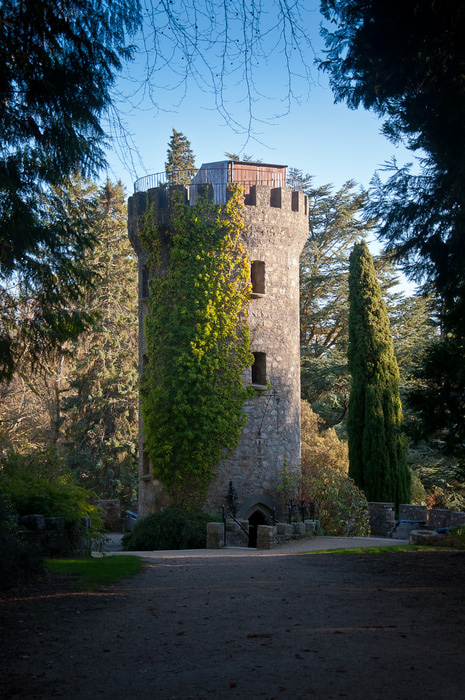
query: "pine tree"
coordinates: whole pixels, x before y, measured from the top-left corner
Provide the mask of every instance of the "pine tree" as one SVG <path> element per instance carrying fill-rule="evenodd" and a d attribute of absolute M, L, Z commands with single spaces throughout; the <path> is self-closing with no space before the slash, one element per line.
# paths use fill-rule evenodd
<path fill-rule="evenodd" d="M 104 132 L 100 122 L 111 106 L 111 89 L 117 73 L 133 50 L 125 47 L 126 39 L 136 31 L 140 21 L 139 3 L 135 0 L 102 1 L 86 0 L 20 2 L 6 0 L 0 4 L 0 62 L 2 66 L 0 87 L 0 381 L 11 378 L 27 347 L 28 355 L 37 360 L 45 348 L 59 347 L 67 338 L 75 338 L 85 327 L 85 319 L 69 312 L 77 297 L 77 290 L 89 282 L 86 267 L 81 265 L 84 252 L 95 244 L 85 219 L 76 218 L 71 229 L 67 210 L 69 204 L 56 190 L 65 190 L 74 173 L 79 172 L 86 176 L 96 174 L 104 162 Z M 18 318 L 15 310 L 25 297 L 33 299 L 27 316 Z"/>
<path fill-rule="evenodd" d="M 84 302 L 85 311 L 98 312 L 98 317 L 91 328 L 80 337 L 73 350 L 74 365 L 69 371 L 72 395 L 65 403 L 66 415 L 65 440 L 67 444 L 68 464 L 78 478 L 79 483 L 92 489 L 102 498 L 120 498 L 129 502 L 135 495 L 137 468 L 136 446 L 137 442 L 138 384 L 137 359 L 137 263 L 126 233 L 126 217 L 125 192 L 120 183 L 115 185 L 107 181 L 99 193 L 99 215 L 95 223 L 98 244 L 88 262 L 100 278 L 100 284 L 93 290 L 87 291 Z"/>
<path fill-rule="evenodd" d="M 366 244 L 359 243 L 354 246 L 350 259 L 349 286 L 349 347 L 348 352 L 349 366 L 352 376 L 352 386 L 349 403 L 348 427 L 349 447 L 349 474 L 365 493 L 369 501 L 394 501 L 396 505 L 410 502 L 410 474 L 406 461 L 407 444 L 402 433 L 402 410 L 399 394 L 399 374 L 392 341 L 386 307 L 382 299 L 372 259 Z"/>
<path fill-rule="evenodd" d="M 177 131 L 173 127 L 172 134 L 167 152 L 168 157 L 165 165 L 165 169 L 169 185 L 186 184 L 190 183 L 195 172 L 195 158 L 189 140 L 182 133 Z"/>

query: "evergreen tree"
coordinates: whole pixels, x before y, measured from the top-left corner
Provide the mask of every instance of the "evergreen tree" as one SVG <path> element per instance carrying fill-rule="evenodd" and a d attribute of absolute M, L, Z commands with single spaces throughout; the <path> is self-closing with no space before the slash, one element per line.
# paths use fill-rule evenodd
<path fill-rule="evenodd" d="M 411 173 L 410 168 L 394 168 L 394 175 L 385 183 L 378 181 L 371 211 L 382 218 L 380 234 L 402 258 L 407 272 L 415 281 L 430 284 L 442 299 L 442 320 L 447 329 L 465 337 L 465 209 L 464 205 L 465 189 L 465 55 L 463 49 L 463 38 L 465 31 L 465 13 L 463 0 L 391 0 L 321 0 L 322 12 L 331 23 L 332 31 L 324 31 L 328 59 L 321 64 L 329 73 L 336 100 L 345 100 L 350 107 L 357 108 L 362 105 L 384 118 L 384 133 L 395 142 L 403 141 L 409 148 L 420 153 L 421 175 Z"/>
<path fill-rule="evenodd" d="M 136 484 L 137 470 L 138 356 L 137 319 L 137 262 L 126 234 L 126 216 L 125 193 L 122 185 L 107 181 L 99 192 L 99 213 L 94 225 L 98 244 L 87 262 L 101 281 L 95 289 L 86 291 L 83 305 L 85 310 L 97 313 L 97 319 L 89 330 L 75 343 L 72 354 L 73 364 L 69 371 L 71 394 L 65 403 L 65 447 L 68 454 L 68 465 L 75 473 L 80 484 L 92 489 L 102 498 L 120 498 L 129 502 L 134 496 Z"/>
<path fill-rule="evenodd" d="M 349 286 L 349 339 L 348 358 L 352 380 L 347 427 L 349 439 L 349 474 L 365 493 L 369 501 L 394 501 L 396 505 L 410 502 L 410 474 L 406 461 L 407 444 L 402 433 L 402 410 L 399 394 L 399 376 L 386 308 L 381 296 L 381 292 L 370 253 L 365 243 L 359 243 L 354 246 L 350 259 Z"/>
<path fill-rule="evenodd" d="M 125 40 L 138 26 L 140 17 L 138 0 L 117 0 L 113 2 L 90 0 L 68 1 L 34 0 L 27 2 L 5 0 L 0 5 L 0 62 L 2 66 L 0 86 L 0 381 L 11 376 L 27 342 L 29 355 L 40 354 L 45 347 L 59 346 L 66 338 L 75 337 L 84 329 L 85 319 L 69 311 L 76 301 L 83 284 L 89 282 L 87 268 L 81 264 L 85 250 L 91 248 L 94 242 L 86 220 L 75 218 L 72 229 L 65 209 L 69 204 L 56 195 L 57 189 L 66 189 L 68 181 L 76 171 L 88 175 L 96 173 L 104 161 L 104 134 L 100 121 L 111 103 L 110 90 L 116 74 L 131 51 L 125 48 Z M 18 319 L 16 308 L 26 298 L 32 300 L 28 315 Z"/>
<path fill-rule="evenodd" d="M 191 149 L 191 145 L 187 138 L 182 133 L 177 131 L 173 128 L 167 152 L 167 161 L 165 164 L 165 169 L 169 185 L 188 184 L 190 183 L 195 172 L 195 158 Z"/>
<path fill-rule="evenodd" d="M 355 241 L 370 231 L 372 224 L 360 216 L 367 199 L 366 192 L 355 191 L 355 182 L 349 181 L 335 193 L 331 184 L 316 188 L 312 186 L 312 178 L 290 169 L 290 177 L 301 182 L 308 197 L 309 205 L 309 235 L 300 259 L 300 307 L 302 395 L 324 419 L 327 426 L 335 426 L 343 420 L 346 414 L 350 387 L 350 377 L 347 366 L 348 320 L 348 276 L 350 251 Z"/>

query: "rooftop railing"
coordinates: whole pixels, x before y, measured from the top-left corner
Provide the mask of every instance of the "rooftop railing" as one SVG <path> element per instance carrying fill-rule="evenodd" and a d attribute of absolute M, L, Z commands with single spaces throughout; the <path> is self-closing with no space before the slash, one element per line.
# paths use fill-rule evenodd
<path fill-rule="evenodd" d="M 253 165 L 240 165 L 228 162 L 216 167 L 202 167 L 198 170 L 185 170 L 169 173 L 163 172 L 151 174 L 140 178 L 135 182 L 134 192 L 145 192 L 153 188 L 179 185 L 192 186 L 203 184 L 225 185 L 231 182 L 243 183 L 248 188 L 254 185 L 265 185 L 273 188 L 286 187 L 293 190 L 302 191 L 303 187 L 301 180 L 286 176 L 286 167 L 274 168 L 267 166 Z"/>

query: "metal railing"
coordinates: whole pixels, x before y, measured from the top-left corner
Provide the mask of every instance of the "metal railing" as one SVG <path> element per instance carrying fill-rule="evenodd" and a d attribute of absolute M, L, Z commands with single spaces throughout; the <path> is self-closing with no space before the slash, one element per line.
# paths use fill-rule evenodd
<path fill-rule="evenodd" d="M 147 175 L 136 180 L 134 187 L 134 192 L 145 192 L 152 188 L 180 185 L 190 186 L 194 185 L 207 184 L 225 185 L 231 182 L 243 183 L 248 188 L 254 185 L 265 185 L 273 188 L 286 187 L 295 191 L 303 191 L 302 181 L 292 177 L 287 177 L 284 169 L 272 169 L 266 166 L 255 166 L 237 165 L 233 163 L 226 163 L 221 166 L 213 167 L 203 167 L 199 170 L 184 170 L 171 173 L 161 172 Z"/>

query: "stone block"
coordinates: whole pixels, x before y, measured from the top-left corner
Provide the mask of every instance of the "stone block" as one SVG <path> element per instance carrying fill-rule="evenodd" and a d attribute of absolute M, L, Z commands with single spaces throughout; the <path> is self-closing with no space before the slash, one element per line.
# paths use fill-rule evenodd
<path fill-rule="evenodd" d="M 45 520 L 42 515 L 34 514 L 29 515 L 21 516 L 18 519 L 18 525 L 28 530 L 35 531 L 40 531 L 45 529 Z"/>
<path fill-rule="evenodd" d="M 310 520 L 305 520 L 304 523 L 305 527 L 305 531 L 307 535 L 315 535 L 316 523 L 318 521 Z"/>
<path fill-rule="evenodd" d="M 434 508 L 428 511 L 428 524 L 431 529 L 450 527 L 451 523 L 451 511 L 444 509 L 434 509 Z"/>
<path fill-rule="evenodd" d="M 390 535 L 394 539 L 399 539 L 404 540 L 409 539 L 409 536 L 412 531 L 417 531 L 421 529 L 422 525 L 426 526 L 426 521 L 420 522 L 412 520 L 406 520 L 404 521 L 398 521 L 394 526 Z"/>
<path fill-rule="evenodd" d="M 427 510 L 426 506 L 418 505 L 405 504 L 401 504 L 399 507 L 399 520 L 406 520 L 427 521 Z"/>
<path fill-rule="evenodd" d="M 64 531 L 65 527 L 65 519 L 62 517 L 45 517 L 44 522 L 45 520 L 45 528 L 51 531 L 60 532 Z"/>
<path fill-rule="evenodd" d="M 293 533 L 293 525 L 291 524 L 281 523 L 277 523 L 276 528 L 277 535 L 286 537 L 291 538 Z"/>
<path fill-rule="evenodd" d="M 277 539 L 277 527 L 275 526 L 258 525 L 257 530 L 257 549 L 271 549 L 271 546 L 276 543 Z"/>
<path fill-rule="evenodd" d="M 213 523 L 207 523 L 206 548 L 209 549 L 218 549 L 224 547 L 224 523 L 211 522 Z"/>
<path fill-rule="evenodd" d="M 293 523 L 293 534 L 296 536 L 302 536 L 304 535 L 306 530 L 305 523 L 303 522 L 296 522 L 298 523 Z"/>
<path fill-rule="evenodd" d="M 369 502 L 369 514 L 370 530 L 372 535 L 379 535 L 386 536 L 393 528 L 395 521 L 395 504 L 392 502 Z"/>
<path fill-rule="evenodd" d="M 451 515 L 451 527 L 460 527 L 465 525 L 465 513 L 463 512 L 452 512 Z"/>

